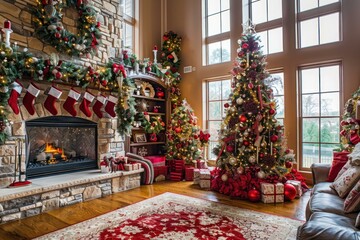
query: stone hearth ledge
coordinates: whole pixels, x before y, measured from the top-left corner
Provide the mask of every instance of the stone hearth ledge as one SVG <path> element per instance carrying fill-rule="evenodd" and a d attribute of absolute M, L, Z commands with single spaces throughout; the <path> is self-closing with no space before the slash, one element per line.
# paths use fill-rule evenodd
<path fill-rule="evenodd" d="M 79 185 L 98 181 L 103 180 L 140 173 L 144 171 L 142 168 L 138 170 L 128 171 L 119 171 L 115 173 L 101 173 L 100 170 L 90 170 L 63 174 L 40 178 L 31 179 L 32 184 L 28 186 L 11 188 L 4 188 L 0 189 L 0 202 L 32 195 L 51 191 Z"/>

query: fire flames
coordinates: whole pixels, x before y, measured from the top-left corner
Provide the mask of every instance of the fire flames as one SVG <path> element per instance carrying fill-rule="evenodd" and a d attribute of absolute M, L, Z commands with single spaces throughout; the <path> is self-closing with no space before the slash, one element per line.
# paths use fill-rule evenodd
<path fill-rule="evenodd" d="M 44 152 L 47 153 L 49 153 L 53 155 L 57 154 L 61 154 L 61 158 L 64 159 L 66 159 L 66 157 L 62 148 L 55 148 L 53 145 L 53 144 L 46 143 L 46 147 Z"/>

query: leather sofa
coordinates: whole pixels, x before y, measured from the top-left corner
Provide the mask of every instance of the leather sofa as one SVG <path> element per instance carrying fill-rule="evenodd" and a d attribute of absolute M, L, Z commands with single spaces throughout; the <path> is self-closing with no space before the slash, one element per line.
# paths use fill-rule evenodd
<path fill-rule="evenodd" d="M 336 192 L 330 186 L 331 182 L 326 182 L 330 170 L 331 164 L 317 163 L 311 166 L 314 186 L 306 209 L 306 222 L 298 228 L 297 237 L 298 240 L 309 240 L 313 239 L 320 240 L 360 240 L 360 230 L 354 226 L 359 212 L 351 213 L 344 213 L 344 199 L 340 198 Z"/>

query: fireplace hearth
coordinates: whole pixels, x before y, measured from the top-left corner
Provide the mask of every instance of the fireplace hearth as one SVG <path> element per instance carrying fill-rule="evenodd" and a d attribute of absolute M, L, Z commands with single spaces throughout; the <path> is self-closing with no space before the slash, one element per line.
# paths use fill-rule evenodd
<path fill-rule="evenodd" d="M 28 179 L 69 172 L 80 171 L 98 168 L 97 161 L 97 123 L 85 119 L 65 116 L 50 116 L 27 121 L 25 122 L 26 132 L 26 175 Z"/>

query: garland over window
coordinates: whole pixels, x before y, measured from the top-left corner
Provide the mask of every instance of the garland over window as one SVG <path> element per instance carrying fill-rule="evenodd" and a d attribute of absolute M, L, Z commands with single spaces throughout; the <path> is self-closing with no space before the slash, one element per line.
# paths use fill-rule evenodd
<path fill-rule="evenodd" d="M 81 0 L 65 0 L 62 2 L 57 2 L 50 0 L 43 0 L 41 1 L 37 0 L 37 6 L 33 11 L 34 18 L 33 22 L 36 30 L 35 35 L 44 42 L 55 47 L 59 52 L 74 56 L 78 56 L 94 54 L 100 41 L 101 33 L 99 29 L 100 24 L 96 19 L 96 10 Z M 70 8 L 75 7 L 79 15 L 76 25 L 79 33 L 75 34 L 70 32 L 65 29 L 62 23 L 62 19 L 63 15 L 62 10 L 65 8 Z"/>

